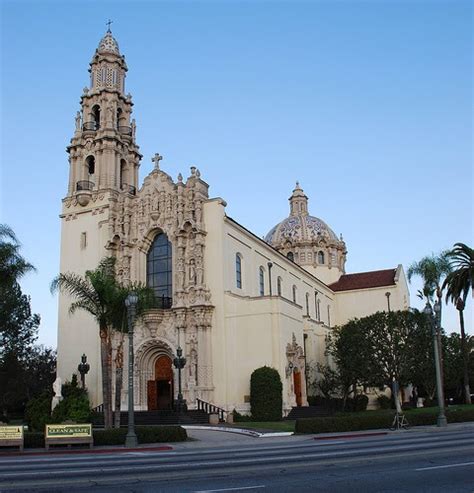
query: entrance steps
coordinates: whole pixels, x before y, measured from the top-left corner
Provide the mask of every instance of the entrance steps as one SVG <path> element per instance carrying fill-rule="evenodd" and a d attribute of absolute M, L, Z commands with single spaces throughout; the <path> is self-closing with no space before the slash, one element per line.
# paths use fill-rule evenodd
<path fill-rule="evenodd" d="M 194 425 L 199 424 L 209 424 L 209 415 L 201 410 L 189 410 L 178 415 L 178 413 L 173 410 L 158 410 L 156 411 L 134 411 L 135 423 L 137 425 L 161 425 L 184 424 Z M 103 413 L 96 413 L 92 420 L 93 426 L 99 428 L 104 426 Z M 126 427 L 128 423 L 128 413 L 126 412 L 121 412 L 120 421 L 121 427 Z"/>
<path fill-rule="evenodd" d="M 294 420 L 302 418 L 308 418 L 329 416 L 330 414 L 327 409 L 321 406 L 300 406 L 296 407 L 293 407 L 289 414 L 283 419 L 288 420 Z"/>

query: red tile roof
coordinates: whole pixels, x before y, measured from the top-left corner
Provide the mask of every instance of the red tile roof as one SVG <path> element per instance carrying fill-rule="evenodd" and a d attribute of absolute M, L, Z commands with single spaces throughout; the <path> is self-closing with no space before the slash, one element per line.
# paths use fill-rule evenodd
<path fill-rule="evenodd" d="M 395 285 L 395 276 L 397 269 L 388 269 L 382 270 L 342 275 L 338 281 L 328 286 L 334 291 L 343 291 L 388 286 Z"/>

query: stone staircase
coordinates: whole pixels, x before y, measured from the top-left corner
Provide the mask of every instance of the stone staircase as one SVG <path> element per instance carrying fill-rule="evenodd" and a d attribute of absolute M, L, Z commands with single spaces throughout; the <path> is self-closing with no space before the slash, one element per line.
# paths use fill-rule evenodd
<path fill-rule="evenodd" d="M 293 407 L 289 414 L 283 419 L 288 420 L 294 420 L 303 418 L 307 418 L 322 417 L 329 416 L 330 414 L 326 408 L 322 406 L 300 406 L 298 407 Z"/>

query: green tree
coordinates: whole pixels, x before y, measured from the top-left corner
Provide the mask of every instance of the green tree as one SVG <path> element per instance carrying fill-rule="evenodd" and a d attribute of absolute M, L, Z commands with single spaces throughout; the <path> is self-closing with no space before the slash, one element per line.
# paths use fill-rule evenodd
<path fill-rule="evenodd" d="M 23 258 L 19 251 L 21 246 L 21 245 L 12 229 L 5 224 L 0 224 L 0 289 L 7 288 L 16 282 L 28 272 L 35 270 L 33 266 Z"/>
<path fill-rule="evenodd" d="M 104 410 L 104 424 L 106 428 L 111 428 L 113 424 L 112 401 L 112 338 L 114 331 L 118 331 L 120 335 L 115 360 L 116 370 L 116 390 L 115 394 L 116 418 L 119 426 L 121 393 L 123 378 L 123 341 L 124 335 L 127 331 L 125 299 L 131 291 L 136 291 L 138 296 L 137 315 L 139 316 L 153 304 L 153 291 L 140 284 L 122 285 L 117 281 L 115 273 L 115 257 L 105 257 L 95 270 L 86 271 L 84 277 L 74 273 L 67 273 L 61 274 L 54 279 L 51 285 L 52 292 L 59 290 L 68 294 L 74 299 L 68 311 L 72 314 L 80 308 L 92 315 L 98 324 L 101 349 L 102 386 Z"/>
<path fill-rule="evenodd" d="M 463 371 L 464 399 L 466 404 L 471 404 L 469 376 L 469 355 L 464 323 L 464 310 L 466 301 L 470 290 L 474 290 L 474 250 L 463 243 L 456 243 L 451 251 L 447 255 L 452 270 L 447 276 L 443 284 L 443 288 L 447 288 L 446 295 L 446 302 L 451 301 L 456 307 L 459 313 L 461 337 L 461 348 Z"/>
<path fill-rule="evenodd" d="M 425 298 L 428 301 L 432 302 L 435 294 L 441 302 L 442 292 L 442 286 L 443 280 L 451 271 L 451 265 L 448 256 L 448 252 L 444 251 L 437 255 L 425 256 L 420 260 L 411 264 L 407 271 L 407 277 L 410 283 L 415 276 L 420 277 L 423 283 L 423 287 L 421 293 Z"/>
<path fill-rule="evenodd" d="M 95 320 L 99 327 L 99 331 L 101 355 L 102 387 L 104 411 L 104 422 L 105 428 L 112 428 L 112 346 L 111 342 L 112 328 L 117 318 L 117 300 L 120 294 L 120 287 L 115 277 L 115 258 L 107 257 L 101 261 L 96 269 L 86 271 L 84 277 L 74 273 L 61 273 L 52 281 L 51 288 L 52 292 L 62 291 L 68 294 L 73 300 L 69 308 L 70 315 L 80 309 L 89 313 Z"/>
<path fill-rule="evenodd" d="M 373 379 L 373 373 L 371 369 L 371 361 L 370 349 L 366 341 L 365 325 L 358 319 L 353 319 L 342 326 L 333 328 L 332 335 L 328 337 L 326 342 L 327 352 L 332 358 L 337 368 L 337 373 L 339 381 L 339 387 L 342 391 L 343 405 L 343 409 L 346 408 L 347 399 L 352 389 L 353 397 L 357 396 L 357 386 L 378 385 Z"/>
<path fill-rule="evenodd" d="M 413 382 L 415 378 L 419 378 L 426 386 L 429 379 L 425 374 L 429 365 L 426 361 L 430 359 L 431 349 L 431 341 L 428 335 L 427 321 L 424 314 L 419 312 L 413 313 L 409 311 L 398 311 L 394 312 L 379 312 L 364 318 L 352 320 L 335 331 L 329 350 L 346 385 L 351 384 L 353 388 L 357 386 L 376 386 L 387 385 L 391 386 L 397 409 L 401 410 L 398 394 L 398 388 Z"/>

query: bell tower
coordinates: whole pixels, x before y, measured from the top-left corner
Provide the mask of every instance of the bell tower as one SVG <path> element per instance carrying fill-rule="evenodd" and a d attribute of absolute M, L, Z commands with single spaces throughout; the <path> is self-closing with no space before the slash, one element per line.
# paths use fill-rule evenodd
<path fill-rule="evenodd" d="M 119 47 L 109 28 L 99 44 L 90 63 L 90 86 L 85 88 L 81 97 L 81 111 L 77 111 L 75 133 L 68 148 L 70 167 L 69 176 L 68 197 L 74 196 L 82 207 L 87 206 L 93 193 L 111 190 L 135 195 L 137 186 L 139 162 L 142 157 L 135 142 L 135 122 L 131 117 L 133 102 L 130 94 L 125 94 L 125 80 L 127 68 L 124 56 L 120 54 Z"/>
<path fill-rule="evenodd" d="M 76 115 L 74 134 L 67 149 L 69 156 L 69 175 L 67 195 L 62 199 L 60 273 L 68 272 L 83 276 L 86 271 L 95 269 L 104 257 L 117 253 L 108 249 L 111 232 L 121 228 L 126 230 L 129 223 L 128 212 L 118 219 L 114 211 L 119 203 L 126 212 L 137 199 L 138 172 L 141 156 L 135 140 L 135 122 L 131 117 L 133 104 L 131 96 L 125 93 L 125 79 L 127 68 L 124 56 L 120 53 L 118 44 L 109 28 L 99 43 L 90 63 L 90 85 L 84 89 L 80 102 L 81 106 Z M 90 398 L 94 405 L 102 403 L 100 377 L 100 353 L 97 335 L 97 326 L 92 317 L 82 310 L 70 317 L 69 310 L 72 301 L 66 293 L 59 292 L 58 334 L 58 356 L 57 371 L 63 382 L 71 379 L 71 375 L 77 371 L 77 364 L 84 352 L 87 356 L 91 369 L 88 379 L 90 386 Z"/>

